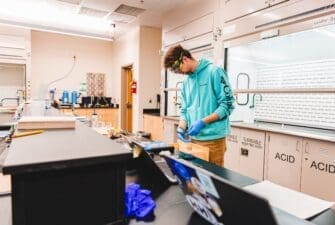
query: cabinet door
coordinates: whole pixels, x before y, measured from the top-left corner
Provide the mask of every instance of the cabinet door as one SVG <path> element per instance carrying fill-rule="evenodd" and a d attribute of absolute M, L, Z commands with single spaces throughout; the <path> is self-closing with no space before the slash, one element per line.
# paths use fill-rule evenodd
<path fill-rule="evenodd" d="M 169 143 L 167 144 L 172 144 L 177 142 L 176 132 L 177 124 L 175 124 L 179 122 L 177 122 L 172 120 L 164 119 L 163 122 L 163 130 L 164 142 Z"/>
<path fill-rule="evenodd" d="M 239 164 L 240 150 L 239 146 L 240 136 L 240 129 L 238 128 L 233 127 L 232 126 L 230 135 L 227 136 L 226 140 L 227 148 L 224 157 L 224 167 L 230 169 L 234 171 L 239 172 Z"/>
<path fill-rule="evenodd" d="M 146 115 L 144 115 L 143 118 L 143 130 L 146 132 L 150 132 L 151 134 L 152 127 L 150 117 Z"/>
<path fill-rule="evenodd" d="M 295 190 L 300 191 L 301 166 L 302 152 L 302 138 L 298 137 L 280 134 L 273 133 L 269 133 L 267 138 L 268 142 L 267 147 L 268 154 L 266 179 L 278 184 Z"/>
<path fill-rule="evenodd" d="M 269 7 L 268 0 L 248 0 L 248 4 L 245 3 L 245 0 L 221 0 L 223 1 L 222 8 L 223 21 L 225 22 L 236 19 L 245 15 L 250 14 L 263 9 Z"/>
<path fill-rule="evenodd" d="M 288 0 L 267 0 L 267 3 L 271 5 L 271 6 L 279 4 L 290 1 Z"/>
<path fill-rule="evenodd" d="M 158 116 L 143 115 L 143 130 L 150 133 L 151 135 L 151 139 L 154 140 L 163 140 L 163 124 L 162 117 Z"/>
<path fill-rule="evenodd" d="M 157 140 L 162 141 L 163 139 L 163 124 L 162 117 L 158 116 L 152 116 L 151 121 L 152 124 L 151 137 L 152 140 Z"/>
<path fill-rule="evenodd" d="M 335 201 L 335 193 L 334 189 L 335 183 L 335 143 L 317 140 L 309 139 L 304 139 L 304 147 L 302 164 L 301 187 L 301 191 L 308 194 L 324 199 L 331 201 Z"/>
<path fill-rule="evenodd" d="M 264 146 L 265 138 L 265 132 L 261 131 L 252 130 L 246 129 L 241 129 L 240 133 L 239 152 L 240 156 L 239 163 L 239 171 L 240 173 L 255 179 L 258 180 L 263 180 L 264 168 L 264 158 L 265 144 Z"/>
<path fill-rule="evenodd" d="M 164 33 L 163 34 L 163 43 L 164 47 L 172 45 L 178 42 L 184 41 L 189 39 L 197 37 L 212 31 L 213 29 L 213 23 L 214 17 L 213 13 L 210 13 L 210 14 L 203 16 L 188 23 L 170 30 Z"/>

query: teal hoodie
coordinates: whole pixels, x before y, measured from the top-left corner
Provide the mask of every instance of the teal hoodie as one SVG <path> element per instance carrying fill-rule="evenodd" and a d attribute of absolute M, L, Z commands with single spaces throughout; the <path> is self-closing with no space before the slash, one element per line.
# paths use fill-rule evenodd
<path fill-rule="evenodd" d="M 229 81 L 226 72 L 221 68 L 214 65 L 206 59 L 200 59 L 196 69 L 193 73 L 187 75 L 187 77 L 183 82 L 181 93 L 181 108 L 180 119 L 186 121 L 189 128 L 194 122 L 207 116 L 215 112 L 217 113 L 220 119 L 214 122 L 205 125 L 205 126 L 197 136 L 193 136 L 192 139 L 204 141 L 219 139 L 227 136 L 230 132 L 230 127 L 229 116 L 234 108 L 234 99 Z"/>

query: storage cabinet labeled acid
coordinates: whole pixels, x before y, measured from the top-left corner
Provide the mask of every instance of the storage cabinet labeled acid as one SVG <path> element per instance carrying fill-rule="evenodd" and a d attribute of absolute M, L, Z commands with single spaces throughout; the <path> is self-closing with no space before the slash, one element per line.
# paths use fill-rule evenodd
<path fill-rule="evenodd" d="M 267 133 L 267 144 L 266 151 L 267 157 L 265 175 L 265 179 L 266 179 L 283 186 L 288 187 L 295 190 L 300 191 L 301 162 L 302 156 L 302 143 L 303 139 L 300 137 L 293 136 L 276 133 Z"/>
<path fill-rule="evenodd" d="M 332 201 L 335 201 L 335 192 L 333 187 L 335 186 L 335 143 L 324 141 L 317 140 L 313 139 L 304 139 L 304 147 L 302 164 L 301 185 L 301 191 L 308 194 L 324 199 Z"/>

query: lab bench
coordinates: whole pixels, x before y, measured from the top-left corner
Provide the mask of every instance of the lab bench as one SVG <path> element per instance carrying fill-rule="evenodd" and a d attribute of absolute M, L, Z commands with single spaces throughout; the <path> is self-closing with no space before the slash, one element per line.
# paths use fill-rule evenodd
<path fill-rule="evenodd" d="M 3 170 L 4 174 L 10 174 L 12 183 L 12 215 L 13 225 L 41 225 L 47 224 L 51 225 L 94 224 L 98 225 L 109 224 L 125 224 L 124 207 L 124 197 L 126 162 L 132 158 L 130 151 L 120 144 L 111 141 L 107 138 L 100 135 L 80 122 L 76 122 L 76 129 L 70 129 L 48 130 L 41 134 L 14 139 L 8 150 L 8 154 L 5 160 Z M 41 102 L 34 102 L 24 108 L 23 115 L 38 116 L 57 116 L 62 114 L 58 110 L 54 109 L 45 110 Z"/>

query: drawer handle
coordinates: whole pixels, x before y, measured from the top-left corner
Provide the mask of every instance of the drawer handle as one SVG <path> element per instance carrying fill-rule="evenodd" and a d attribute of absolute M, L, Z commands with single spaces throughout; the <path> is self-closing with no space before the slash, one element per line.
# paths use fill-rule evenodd
<path fill-rule="evenodd" d="M 244 148 L 241 148 L 241 155 L 245 156 L 249 156 L 248 155 L 249 150 Z"/>

